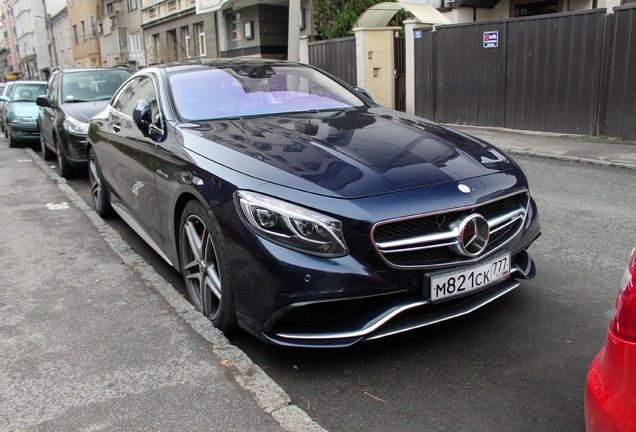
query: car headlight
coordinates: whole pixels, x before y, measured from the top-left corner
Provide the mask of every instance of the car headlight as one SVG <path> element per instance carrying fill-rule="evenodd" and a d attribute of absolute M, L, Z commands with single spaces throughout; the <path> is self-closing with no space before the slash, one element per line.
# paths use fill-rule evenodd
<path fill-rule="evenodd" d="M 19 123 L 23 124 L 26 123 L 35 123 L 35 119 L 33 117 L 23 116 L 15 116 L 9 118 L 9 122 L 18 124 Z"/>
<path fill-rule="evenodd" d="M 258 234 L 278 244 L 301 252 L 324 257 L 337 257 L 346 255 L 348 251 L 343 235 L 341 222 L 328 216 L 300 206 L 274 198 L 256 193 L 244 191 L 239 191 L 236 195 L 236 200 L 247 223 Z"/>
<path fill-rule="evenodd" d="M 88 123 L 84 123 L 72 117 L 68 117 L 64 120 L 63 125 L 68 132 L 79 135 L 85 135 L 88 133 L 89 125 Z"/>

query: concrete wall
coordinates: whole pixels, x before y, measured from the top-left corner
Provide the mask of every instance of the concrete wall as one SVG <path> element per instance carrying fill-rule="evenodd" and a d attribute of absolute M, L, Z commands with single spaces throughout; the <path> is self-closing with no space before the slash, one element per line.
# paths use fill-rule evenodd
<path fill-rule="evenodd" d="M 392 27 L 367 29 L 363 28 L 354 29 L 356 40 L 358 86 L 365 89 L 377 103 L 386 107 L 393 108 L 395 99 L 394 80 L 394 31 L 401 29 Z"/>

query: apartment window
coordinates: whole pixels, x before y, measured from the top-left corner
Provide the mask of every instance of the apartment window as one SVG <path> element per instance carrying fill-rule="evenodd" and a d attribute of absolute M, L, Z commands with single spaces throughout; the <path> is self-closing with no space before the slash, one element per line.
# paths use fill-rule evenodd
<path fill-rule="evenodd" d="M 242 38 L 242 30 L 241 25 L 240 14 L 232 14 L 231 19 L 231 33 L 232 47 L 235 48 L 239 47 L 239 42 Z"/>
<path fill-rule="evenodd" d="M 152 18 L 156 17 L 157 13 L 156 8 L 152 7 L 154 8 L 149 9 L 149 17 Z"/>
<path fill-rule="evenodd" d="M 194 32 L 197 36 L 196 43 L 196 50 L 198 53 L 198 55 L 202 57 L 206 55 L 206 47 L 204 27 L 202 21 L 201 23 L 197 23 L 193 25 Z"/>
<path fill-rule="evenodd" d="M 127 2 L 128 6 L 128 10 L 131 11 L 137 9 L 138 5 L 137 4 L 137 0 L 128 0 Z"/>
<path fill-rule="evenodd" d="M 82 68 L 82 63 L 79 59 L 76 63 L 76 67 L 78 68 Z"/>
<path fill-rule="evenodd" d="M 189 27 L 186 26 L 181 28 L 181 40 L 183 48 L 183 54 L 186 58 L 190 58 L 191 54 L 190 53 L 190 48 L 189 50 L 190 44 Z"/>
<path fill-rule="evenodd" d="M 71 39 L 70 32 L 69 28 L 66 28 L 66 33 L 67 49 L 70 49 L 71 47 Z"/>
<path fill-rule="evenodd" d="M 78 34 L 77 25 L 73 25 L 74 40 L 74 44 L 77 45 L 79 45 L 79 41 Z M 78 66 L 81 67 L 81 66 L 82 65 Z"/>
<path fill-rule="evenodd" d="M 85 59 L 85 66 L 86 68 L 90 68 L 91 64 L 90 59 Z"/>
<path fill-rule="evenodd" d="M 172 0 L 167 3 L 168 5 L 168 10 L 171 11 L 176 10 L 177 6 L 176 5 L 176 0 Z"/>
<path fill-rule="evenodd" d="M 159 54 L 160 52 L 160 36 L 159 34 L 155 34 L 154 36 L 153 34 L 153 58 L 155 62 L 159 62 L 160 60 Z"/>
<path fill-rule="evenodd" d="M 131 52 L 138 52 L 142 50 L 141 45 L 141 35 L 139 31 L 135 32 L 130 35 L 130 40 Z"/>
<path fill-rule="evenodd" d="M 86 42 L 87 40 L 86 30 L 86 26 L 84 21 L 81 21 L 82 34 L 83 42 Z"/>
<path fill-rule="evenodd" d="M 63 34 L 60 30 L 59 35 L 59 40 L 62 41 L 63 39 Z M 62 45 L 60 49 L 61 52 L 64 52 L 64 46 Z"/>
<path fill-rule="evenodd" d="M 89 26 L 90 36 L 95 37 L 96 35 L 96 17 L 93 15 L 89 15 Z"/>

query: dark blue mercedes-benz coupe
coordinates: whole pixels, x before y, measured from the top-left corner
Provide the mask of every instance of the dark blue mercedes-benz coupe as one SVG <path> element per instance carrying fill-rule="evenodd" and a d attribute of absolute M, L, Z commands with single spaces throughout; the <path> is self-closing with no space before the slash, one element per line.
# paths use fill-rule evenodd
<path fill-rule="evenodd" d="M 116 212 L 169 263 L 182 272 L 190 301 L 219 328 L 227 333 L 238 327 L 274 344 L 309 347 L 341 347 L 425 326 L 471 312 L 519 286 L 517 279 L 534 277 L 535 266 L 526 249 L 541 234 L 536 205 L 530 195 L 527 178 L 517 164 L 493 145 L 426 120 L 380 107 L 362 93 L 312 67 L 298 63 L 257 59 L 219 59 L 196 64 L 153 66 L 137 72 L 121 86 L 105 110 L 91 120 L 88 137 L 89 178 L 94 208 L 104 217 Z"/>

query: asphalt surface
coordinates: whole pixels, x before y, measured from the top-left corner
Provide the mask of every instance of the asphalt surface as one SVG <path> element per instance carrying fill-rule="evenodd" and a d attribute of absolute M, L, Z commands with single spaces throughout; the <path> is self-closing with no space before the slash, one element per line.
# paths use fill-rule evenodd
<path fill-rule="evenodd" d="M 290 403 L 290 397 L 240 350 L 234 346 L 129 247 L 51 168 L 31 149 L 10 149 L 6 139 L 0 139 L 0 257 L 2 268 L 0 275 L 0 430 L 156 430 L 267 431 L 324 431 L 300 408 Z M 636 143 L 556 134 L 527 133 L 455 125 L 455 128 L 494 143 L 510 153 L 636 170 Z"/>

